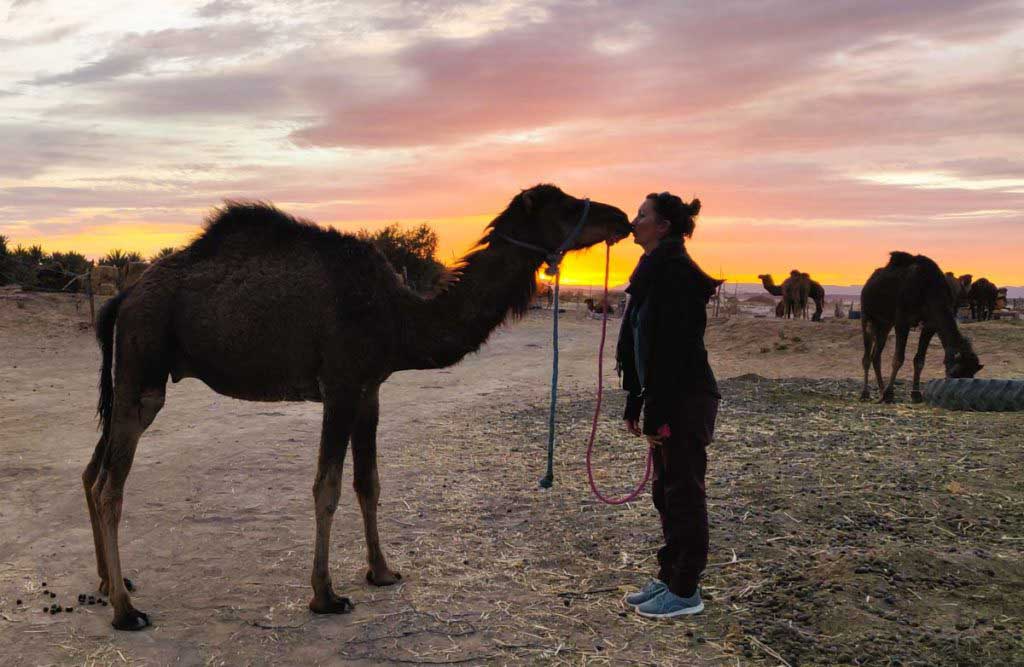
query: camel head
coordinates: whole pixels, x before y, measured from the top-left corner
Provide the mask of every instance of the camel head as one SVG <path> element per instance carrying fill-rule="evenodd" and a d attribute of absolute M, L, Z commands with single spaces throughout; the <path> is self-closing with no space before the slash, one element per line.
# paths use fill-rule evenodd
<path fill-rule="evenodd" d="M 494 232 L 553 252 L 572 236 L 585 210 L 585 201 L 567 194 L 554 185 L 540 184 L 518 194 L 509 205 L 508 212 L 515 212 L 519 215 L 503 215 L 494 222 Z M 632 228 L 625 213 L 617 207 L 591 200 L 583 226 L 565 250 L 577 250 L 586 248 L 601 242 L 615 243 L 631 235 Z"/>
<path fill-rule="evenodd" d="M 771 281 L 773 280 L 770 274 L 761 274 L 757 276 L 758 279 L 763 281 L 766 280 Z"/>
<path fill-rule="evenodd" d="M 954 378 L 973 378 L 983 367 L 968 338 L 964 338 L 961 345 L 954 349 L 947 351 L 944 362 L 947 377 Z"/>

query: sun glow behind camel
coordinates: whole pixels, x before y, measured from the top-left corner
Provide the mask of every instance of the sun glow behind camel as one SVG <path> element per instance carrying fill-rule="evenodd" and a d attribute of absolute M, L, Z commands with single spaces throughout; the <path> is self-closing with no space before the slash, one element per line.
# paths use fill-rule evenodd
<path fill-rule="evenodd" d="M 667 189 L 705 203 L 690 250 L 707 272 L 740 283 L 798 268 L 829 284 L 859 284 L 896 249 L 928 254 L 945 270 L 987 276 L 998 284 L 1024 284 L 1024 136 L 1019 43 L 1024 43 L 1024 9 L 1019 2 L 810 3 L 787 0 L 718 7 L 665 0 L 595 4 L 494 0 L 457 4 L 391 2 L 289 3 L 184 0 L 159 6 L 108 0 L 85 4 L 35 0 L 0 4 L 0 231 L 14 243 L 101 256 L 114 247 L 146 253 L 188 242 L 206 215 L 225 198 L 267 200 L 288 212 L 345 230 L 427 222 L 440 234 L 439 258 L 447 264 L 465 253 L 518 190 L 545 181 L 633 212 L 646 192 Z M 603 250 L 567 258 L 564 284 L 601 284 Z M 640 253 L 626 240 L 613 248 L 611 284 L 622 284 Z"/>

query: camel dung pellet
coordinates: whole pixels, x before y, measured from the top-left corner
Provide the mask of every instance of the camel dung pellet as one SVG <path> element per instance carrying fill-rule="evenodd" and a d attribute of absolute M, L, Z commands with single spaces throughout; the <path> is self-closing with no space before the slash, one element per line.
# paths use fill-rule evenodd
<path fill-rule="evenodd" d="M 42 587 L 46 587 L 47 586 L 47 582 L 43 581 L 41 584 Z"/>
<path fill-rule="evenodd" d="M 55 598 L 56 596 L 56 594 L 52 592 L 50 592 L 49 595 L 51 598 Z"/>
<path fill-rule="evenodd" d="M 63 610 L 68 613 L 72 613 L 74 608 L 72 607 L 67 607 Z"/>
<path fill-rule="evenodd" d="M 20 605 L 22 604 L 22 600 L 21 599 L 17 599 L 16 601 L 16 605 Z"/>

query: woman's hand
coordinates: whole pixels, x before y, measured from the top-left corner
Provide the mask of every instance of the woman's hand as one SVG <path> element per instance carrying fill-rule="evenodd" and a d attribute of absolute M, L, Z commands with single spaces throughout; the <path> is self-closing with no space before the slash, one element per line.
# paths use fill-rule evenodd
<path fill-rule="evenodd" d="M 630 433 L 635 436 L 642 436 L 642 432 L 639 426 L 639 420 L 635 419 L 625 419 L 624 422 L 625 429 Z"/>
<path fill-rule="evenodd" d="M 671 428 L 666 424 L 659 428 L 656 435 L 648 435 L 647 439 L 650 446 L 658 446 L 662 445 L 664 441 L 671 437 Z"/>

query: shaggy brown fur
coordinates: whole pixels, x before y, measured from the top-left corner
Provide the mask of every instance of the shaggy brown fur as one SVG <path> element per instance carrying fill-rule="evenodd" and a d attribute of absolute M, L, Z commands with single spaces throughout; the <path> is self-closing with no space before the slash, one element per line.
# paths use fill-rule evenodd
<path fill-rule="evenodd" d="M 880 402 L 893 402 L 895 379 L 903 363 L 910 328 L 922 325 L 917 353 L 914 358 L 914 376 L 911 396 L 914 402 L 921 402 L 920 379 L 929 343 L 934 335 L 938 334 L 945 351 L 946 377 L 963 378 L 973 377 L 982 367 L 968 339 L 961 335 L 955 319 L 953 295 L 943 274 L 934 261 L 927 257 L 896 251 L 891 253 L 889 264 L 873 272 L 861 292 L 864 384 L 861 399 L 870 401 L 869 368 L 873 365 L 881 396 Z M 881 356 L 889 333 L 894 327 L 896 332 L 896 344 L 889 383 L 885 386 L 881 373 Z"/>
<path fill-rule="evenodd" d="M 188 247 L 154 264 L 130 290 L 121 293 L 101 310 L 96 330 L 103 352 L 99 409 L 103 433 L 82 479 L 92 522 L 101 592 L 111 595 L 115 629 L 138 630 L 149 624 L 148 617 L 133 607 L 121 575 L 118 534 L 124 486 L 139 438 L 163 406 L 167 379 L 198 378 L 219 393 L 241 399 L 261 401 L 320 401 L 324 406 L 319 462 L 313 492 L 316 511 L 316 537 L 310 609 L 317 613 L 343 613 L 353 608 L 350 600 L 334 593 L 328 565 L 331 524 L 339 500 L 342 466 L 351 439 L 354 463 L 353 484 L 360 504 L 367 543 L 368 579 L 379 586 L 395 583 L 400 576 L 389 568 L 379 542 L 376 515 L 379 493 L 376 459 L 378 389 L 391 373 L 404 369 L 445 367 L 478 349 L 501 322 L 524 312 L 535 290 L 535 275 L 544 260 L 540 253 L 512 244 L 507 237 L 553 250 L 566 238 L 581 216 L 583 202 L 550 185 L 539 185 L 516 196 L 457 270 L 454 284 L 433 298 L 424 298 L 401 286 L 391 266 L 369 243 L 291 217 L 268 205 L 232 203 L 214 213 L 204 233 Z M 595 202 L 573 250 L 626 237 L 631 231 L 626 215 L 615 207 Z"/>

